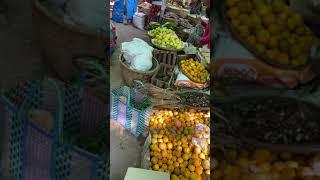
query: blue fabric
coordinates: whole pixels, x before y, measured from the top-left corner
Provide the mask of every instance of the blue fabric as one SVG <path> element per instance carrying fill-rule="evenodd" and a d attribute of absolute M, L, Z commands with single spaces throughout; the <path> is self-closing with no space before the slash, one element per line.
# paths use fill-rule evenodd
<path fill-rule="evenodd" d="M 113 20 L 118 23 L 122 23 L 123 22 L 124 12 L 124 0 L 116 0 L 114 6 L 113 5 L 112 16 L 112 20 Z"/>
<path fill-rule="evenodd" d="M 132 20 L 133 18 L 133 16 L 137 9 L 137 0 L 127 0 L 126 3 L 126 17 L 128 20 Z"/>

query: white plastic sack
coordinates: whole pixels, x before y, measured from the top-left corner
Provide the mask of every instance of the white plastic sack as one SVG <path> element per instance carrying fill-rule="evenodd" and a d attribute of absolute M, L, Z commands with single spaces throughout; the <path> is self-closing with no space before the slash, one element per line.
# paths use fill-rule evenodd
<path fill-rule="evenodd" d="M 135 13 L 133 17 L 133 25 L 139 29 L 142 30 L 144 30 L 145 22 L 145 14 L 143 13 Z"/>
<path fill-rule="evenodd" d="M 153 47 L 149 46 L 146 42 L 138 38 L 134 38 L 131 42 L 125 42 L 121 44 L 122 48 L 121 51 L 127 63 L 128 65 L 129 63 L 130 68 L 139 71 L 147 71 L 151 69 L 152 67 L 152 56 Z"/>
<path fill-rule="evenodd" d="M 107 8 L 109 8 L 109 5 L 107 5 L 107 1 L 103 0 L 89 0 L 91 1 L 85 0 L 69 0 L 66 11 L 76 23 L 86 26 L 93 29 L 107 29 L 106 22 L 107 14 Z"/>

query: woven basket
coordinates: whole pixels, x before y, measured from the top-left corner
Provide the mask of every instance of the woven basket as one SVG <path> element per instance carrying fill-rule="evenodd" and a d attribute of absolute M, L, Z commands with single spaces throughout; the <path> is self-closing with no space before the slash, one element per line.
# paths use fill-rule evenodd
<path fill-rule="evenodd" d="M 129 87 L 133 86 L 133 81 L 136 80 L 140 80 L 144 82 L 150 82 L 151 78 L 155 72 L 159 69 L 159 63 L 157 59 L 153 58 L 152 61 L 153 66 L 152 66 L 151 70 L 145 72 L 141 72 L 131 69 L 130 68 L 125 62 L 125 60 L 122 54 L 120 54 L 119 59 L 120 60 L 121 72 L 123 79 L 126 85 L 131 86 Z"/>
<path fill-rule="evenodd" d="M 178 23 L 176 19 L 172 18 L 162 17 L 162 23 L 164 24 L 168 22 L 174 24 L 176 26 Z"/>
<path fill-rule="evenodd" d="M 42 49 L 45 59 L 59 77 L 61 80 L 67 81 L 71 79 L 75 74 L 75 69 L 72 63 L 72 56 L 84 54 L 97 56 L 101 58 L 106 58 L 105 50 L 107 43 L 106 33 L 84 28 L 77 26 L 66 24 L 63 19 L 63 17 L 56 16 L 45 7 L 40 0 L 33 0 L 32 9 L 32 13 L 33 33 L 34 41 L 38 47 Z"/>

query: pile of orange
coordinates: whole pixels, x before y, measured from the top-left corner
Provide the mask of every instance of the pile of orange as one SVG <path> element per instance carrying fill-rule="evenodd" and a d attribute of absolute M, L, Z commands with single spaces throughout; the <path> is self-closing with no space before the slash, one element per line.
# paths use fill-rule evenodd
<path fill-rule="evenodd" d="M 152 124 L 154 129 L 151 132 L 150 159 L 150 169 L 152 170 L 171 173 L 171 180 L 205 180 L 210 179 L 210 140 L 206 142 L 205 148 L 192 144 L 192 138 L 198 137 L 195 130 L 195 121 L 197 121 L 209 124 L 209 116 L 206 120 L 206 112 L 204 112 L 193 110 L 182 110 L 178 111 L 162 110 L 150 118 L 155 120 L 149 123 Z M 163 122 L 167 123 L 167 127 L 156 128 L 158 124 L 163 124 Z M 156 118 L 158 123 L 155 127 L 155 123 Z M 204 119 L 199 119 L 201 117 Z"/>
<path fill-rule="evenodd" d="M 241 149 L 242 150 L 237 150 L 215 151 L 214 156 L 215 156 L 212 160 L 214 165 L 213 169 L 214 173 L 212 174 L 211 179 L 218 180 L 236 180 L 234 179 L 243 180 L 259 180 L 263 179 L 278 180 L 290 180 L 294 179 L 309 180 L 320 179 L 320 175 L 319 168 L 320 163 L 319 154 L 309 154 L 305 156 L 297 154 L 293 154 L 288 152 L 273 152 L 266 149 L 255 149 L 251 150 Z"/>
<path fill-rule="evenodd" d="M 182 60 L 181 59 L 180 65 L 181 69 L 185 75 L 186 74 L 192 81 L 199 83 L 206 83 L 209 74 L 208 72 L 203 65 L 199 62 L 191 58 L 192 59 Z"/>
<path fill-rule="evenodd" d="M 150 115 L 150 130 L 158 129 L 163 128 L 171 128 L 174 130 L 178 130 L 178 128 L 183 127 L 193 127 L 197 124 L 199 123 L 204 124 L 209 126 L 210 120 L 210 116 L 209 112 L 192 109 L 188 109 L 174 110 L 173 110 L 166 109 L 158 111 L 155 115 Z"/>

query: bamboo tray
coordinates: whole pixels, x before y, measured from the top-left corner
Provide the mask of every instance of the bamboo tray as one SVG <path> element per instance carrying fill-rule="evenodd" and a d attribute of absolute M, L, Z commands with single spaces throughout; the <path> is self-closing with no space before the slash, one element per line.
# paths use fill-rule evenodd
<path fill-rule="evenodd" d="M 230 137 L 237 141 L 246 146 L 248 145 L 256 147 L 265 148 L 266 148 L 273 151 L 280 152 L 286 151 L 287 152 L 302 154 L 312 153 L 316 152 L 320 152 L 320 144 L 314 143 L 303 143 L 297 144 L 299 143 L 290 144 L 268 143 L 257 140 L 252 137 L 245 137 L 244 135 L 238 134 L 234 138 L 231 134 L 229 137 Z M 252 95 L 254 96 L 247 95 L 242 97 L 238 96 L 220 99 L 220 100 L 216 99 L 213 106 L 218 107 L 223 104 L 233 104 L 237 102 L 245 101 L 251 99 L 282 99 L 282 101 L 286 100 L 292 102 L 298 102 L 296 101 L 302 102 L 307 105 L 309 105 L 320 111 L 320 108 L 313 104 L 309 102 L 307 102 L 303 100 L 299 100 L 289 97 L 284 97 L 280 95 L 271 94 L 269 95 L 264 95 L 260 96 Z M 214 116 L 218 116 L 221 117 L 219 112 L 218 112 L 214 110 Z M 219 126 L 218 124 L 222 125 L 221 124 L 221 123 L 217 123 L 217 126 Z"/>
<path fill-rule="evenodd" d="M 276 62 L 264 56 L 259 53 L 254 49 L 246 44 L 246 42 L 242 39 L 237 31 L 233 29 L 230 22 L 225 13 L 227 8 L 223 7 L 224 8 L 223 15 L 223 21 L 228 31 L 231 32 L 232 37 L 235 39 L 243 46 L 254 55 L 261 60 L 268 64 L 278 68 L 287 69 L 299 70 L 303 69 L 309 65 L 311 60 L 309 56 L 305 65 L 296 66 L 292 65 L 283 65 Z"/>
<path fill-rule="evenodd" d="M 154 42 L 154 39 L 151 39 L 151 42 L 153 46 L 159 49 L 170 51 L 174 51 L 177 52 L 182 50 L 184 48 L 178 49 L 169 48 L 158 46 L 160 45 L 156 45 Z"/>

